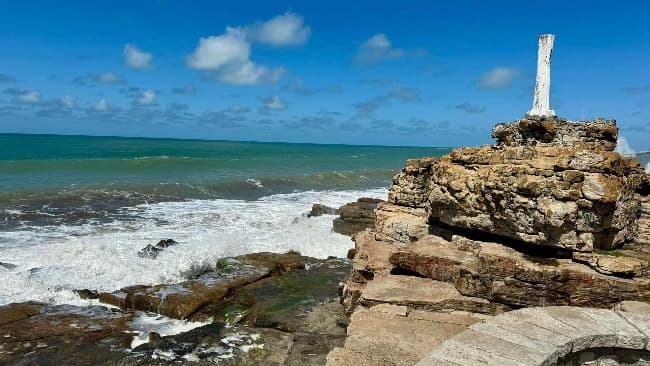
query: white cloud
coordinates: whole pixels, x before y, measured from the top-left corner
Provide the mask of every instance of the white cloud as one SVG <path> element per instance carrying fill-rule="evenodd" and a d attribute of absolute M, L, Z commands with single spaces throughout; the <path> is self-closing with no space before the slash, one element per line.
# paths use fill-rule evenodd
<path fill-rule="evenodd" d="M 239 30 L 228 27 L 224 35 L 200 38 L 198 46 L 193 53 L 187 57 L 187 64 L 192 68 L 200 70 L 217 70 L 229 64 L 238 64 L 248 62 L 251 53 L 250 44 Z"/>
<path fill-rule="evenodd" d="M 151 90 L 147 90 L 143 92 L 133 101 L 135 105 L 143 106 L 147 106 L 152 105 L 155 103 L 157 97 L 157 93 L 155 91 Z"/>
<path fill-rule="evenodd" d="M 115 74 L 110 72 L 105 72 L 107 73 L 103 73 L 96 75 L 96 81 L 101 83 L 110 84 L 120 83 L 122 81 L 119 76 Z"/>
<path fill-rule="evenodd" d="M 510 87 L 513 83 L 516 78 L 521 74 L 519 70 L 515 68 L 499 66 L 492 69 L 484 74 L 478 82 L 479 87 L 485 89 L 501 89 Z"/>
<path fill-rule="evenodd" d="M 127 65 L 133 68 L 140 69 L 144 69 L 149 68 L 152 60 L 152 53 L 146 52 L 131 44 L 127 44 L 124 48 L 123 55 L 124 53 L 124 59 Z"/>
<path fill-rule="evenodd" d="M 76 102 L 74 98 L 72 96 L 68 95 L 64 95 L 60 100 L 63 107 L 71 109 L 71 108 L 75 108 L 76 104 Z"/>
<path fill-rule="evenodd" d="M 249 111 L 250 109 L 246 107 L 239 104 L 234 104 L 230 106 L 229 106 L 226 111 L 232 113 L 238 114 L 241 113 L 245 113 Z"/>
<path fill-rule="evenodd" d="M 277 82 L 286 71 L 281 67 L 275 68 L 255 64 L 251 59 L 251 46 L 252 42 L 264 43 L 275 46 L 293 46 L 305 43 L 310 36 L 310 27 L 305 25 L 302 17 L 292 13 L 287 13 L 275 17 L 269 20 L 242 27 L 227 27 L 224 34 L 216 36 L 202 37 L 193 53 L 186 57 L 187 66 L 203 72 L 206 77 L 213 78 L 225 83 L 240 85 L 253 85 Z"/>
<path fill-rule="evenodd" d="M 618 152 L 620 155 L 628 157 L 635 157 L 637 152 L 633 149 L 632 149 L 628 142 L 626 138 L 622 136 L 619 136 L 618 139 L 616 149 L 615 147 L 615 152 Z"/>
<path fill-rule="evenodd" d="M 393 48 L 392 43 L 385 34 L 381 33 L 371 37 L 359 47 L 355 60 L 358 64 L 375 64 L 382 61 L 399 58 L 405 55 L 405 51 L 402 49 Z"/>
<path fill-rule="evenodd" d="M 249 40 L 267 44 L 278 47 L 281 46 L 297 46 L 306 43 L 309 38 L 311 31 L 310 27 L 304 24 L 304 20 L 302 16 L 289 12 L 277 16 L 267 21 L 256 23 L 243 29 Z"/>
<path fill-rule="evenodd" d="M 14 101 L 19 103 L 28 104 L 36 104 L 40 102 L 41 100 L 41 96 L 40 92 L 34 91 L 25 91 L 23 92 L 15 95 L 14 97 Z"/>
<path fill-rule="evenodd" d="M 283 110 L 287 109 L 287 104 L 283 101 L 281 97 L 277 96 L 271 96 L 266 98 L 262 98 L 263 105 L 263 109 L 267 110 L 268 111 L 274 111 Z"/>
<path fill-rule="evenodd" d="M 109 105 L 106 99 L 101 98 L 95 106 L 95 110 L 102 112 L 106 111 L 109 109 Z"/>

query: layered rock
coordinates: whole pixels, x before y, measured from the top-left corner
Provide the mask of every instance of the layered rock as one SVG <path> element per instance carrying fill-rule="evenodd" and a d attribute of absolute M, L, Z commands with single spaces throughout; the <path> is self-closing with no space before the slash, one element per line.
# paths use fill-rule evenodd
<path fill-rule="evenodd" d="M 403 348 L 399 336 L 364 341 L 354 335 L 367 324 L 374 324 L 373 334 L 405 334 L 412 323 L 408 314 L 415 312 L 433 317 L 465 310 L 479 323 L 501 313 L 520 308 L 556 305 L 607 308 L 632 300 L 645 301 L 650 298 L 650 204 L 650 180 L 636 160 L 623 157 L 614 151 L 618 133 L 615 121 L 600 119 L 590 122 L 573 123 L 557 117 L 528 117 L 510 124 L 500 124 L 493 129 L 496 145 L 456 149 L 444 157 L 408 160 L 404 169 L 394 177 L 387 202 L 378 204 L 375 213 L 375 227 L 353 235 L 355 250 L 352 273 L 342 287 L 342 303 L 352 318 L 345 347 L 335 349 L 328 357 L 328 366 L 365 364 L 360 360 L 371 359 L 371 364 L 411 365 L 432 342 L 421 342 L 417 336 L 409 348 Z M 449 333 L 439 324 L 421 331 L 439 343 L 459 332 L 464 335 L 468 325 Z M 394 354 L 382 352 L 383 349 L 399 349 Z M 392 309 L 390 320 L 386 318 L 386 309 Z"/>
<path fill-rule="evenodd" d="M 340 217 L 335 219 L 333 223 L 333 231 L 341 234 L 350 235 L 354 234 L 368 228 L 374 227 L 375 221 L 375 209 L 382 200 L 370 198 L 361 198 L 356 202 L 354 202 L 341 206 L 338 210 Z"/>
<path fill-rule="evenodd" d="M 598 120 L 592 123 L 574 124 L 561 123 L 555 119 L 521 120 L 513 125 L 497 125 L 495 134 L 505 143 L 477 148 L 457 149 L 447 156 L 437 159 L 409 160 L 404 171 L 395 177 L 389 196 L 389 202 L 402 206 L 426 209 L 429 223 L 503 236 L 523 243 L 576 251 L 591 251 L 595 249 L 612 249 L 634 238 L 640 199 L 638 192 L 646 178 L 646 174 L 635 159 L 623 157 L 612 150 L 609 139 L 616 137 L 615 122 Z M 530 137 L 523 126 L 530 130 L 533 126 L 550 131 L 540 137 Z M 554 130 L 546 125 L 561 125 Z M 602 135 L 608 139 L 597 140 Z"/>

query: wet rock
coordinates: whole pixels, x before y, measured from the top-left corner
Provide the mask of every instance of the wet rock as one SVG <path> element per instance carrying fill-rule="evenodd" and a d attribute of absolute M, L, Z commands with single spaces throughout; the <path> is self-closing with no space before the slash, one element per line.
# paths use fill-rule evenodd
<path fill-rule="evenodd" d="M 118 306 L 123 309 L 138 310 L 158 313 L 177 319 L 184 319 L 205 306 L 219 301 L 238 288 L 270 275 L 270 269 L 262 266 L 253 266 L 236 261 L 222 270 L 205 273 L 196 279 L 174 284 L 167 284 L 148 286 L 131 286 L 112 293 L 103 293 L 99 295 L 99 301 Z"/>
<path fill-rule="evenodd" d="M 17 265 L 9 263 L 4 262 L 0 262 L 0 268 L 8 270 L 12 270 L 16 268 L 17 266 Z"/>
<path fill-rule="evenodd" d="M 138 256 L 143 258 L 147 258 L 154 259 L 158 256 L 163 249 L 173 245 L 179 244 L 175 240 L 171 239 L 165 239 L 160 241 L 155 245 L 150 244 L 145 247 L 138 252 Z"/>
<path fill-rule="evenodd" d="M 295 251 L 290 251 L 284 254 L 267 252 L 253 253 L 243 255 L 236 258 L 248 265 L 262 267 L 264 267 L 268 269 L 272 275 L 277 275 L 286 272 L 288 272 L 299 269 L 304 269 L 307 263 L 315 261 L 317 259 L 304 256 Z"/>
<path fill-rule="evenodd" d="M 61 365 L 65 364 L 86 365 L 111 364 L 125 357 L 131 339 L 127 325 L 130 315 L 101 306 L 79 307 L 67 305 L 52 306 L 35 303 L 9 304 L 0 308 L 0 364 L 43 365 Z"/>
<path fill-rule="evenodd" d="M 0 307 L 0 325 L 4 325 L 9 323 L 13 323 L 22 320 L 26 319 L 34 315 L 41 313 L 42 309 L 46 306 L 46 304 L 35 302 L 28 302 L 24 303 L 14 303 L 10 304 Z"/>
<path fill-rule="evenodd" d="M 333 231 L 345 235 L 351 235 L 365 229 L 374 227 L 375 223 L 375 211 L 378 203 L 383 202 L 383 200 L 370 198 L 361 198 L 356 202 L 349 203 L 340 207 L 339 212 L 340 217 L 335 219 L 333 222 Z"/>
<path fill-rule="evenodd" d="M 311 211 L 307 214 L 307 217 L 316 217 L 324 215 L 337 215 L 339 214 L 339 210 L 325 205 L 319 204 L 313 204 Z"/>
<path fill-rule="evenodd" d="M 350 261 L 343 259 L 329 259 L 327 260 L 316 260 L 308 265 L 309 270 L 296 270 L 277 276 L 266 278 L 241 288 L 228 299 L 204 308 L 189 319 L 200 321 L 210 318 L 220 321 L 251 326 L 272 328 L 288 332 L 305 331 L 307 327 L 305 323 L 308 316 L 316 306 L 323 304 L 334 303 L 333 309 L 338 309 L 338 313 L 332 321 L 324 321 L 324 316 L 320 318 L 321 323 L 334 324 L 338 318 L 345 316 L 338 301 L 338 283 L 348 275 L 350 268 Z"/>
<path fill-rule="evenodd" d="M 99 292 L 95 290 L 84 289 L 80 290 L 74 290 L 74 292 L 78 294 L 80 298 L 85 299 L 98 299 L 99 297 Z"/>
<path fill-rule="evenodd" d="M 203 365 L 219 364 L 228 366 L 245 365 L 284 365 L 293 340 L 292 335 L 275 330 L 269 329 L 245 327 L 227 327 L 222 323 L 214 323 L 177 335 L 162 337 L 154 344 L 148 343 L 135 348 L 127 358 L 120 362 L 120 365 L 172 365 L 182 363 L 189 363 Z"/>

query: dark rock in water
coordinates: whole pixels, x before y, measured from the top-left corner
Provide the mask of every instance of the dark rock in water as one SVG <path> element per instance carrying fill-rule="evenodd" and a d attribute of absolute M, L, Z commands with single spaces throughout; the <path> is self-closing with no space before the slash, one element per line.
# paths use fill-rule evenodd
<path fill-rule="evenodd" d="M 172 239 L 164 239 L 162 240 L 161 240 L 155 245 L 160 248 L 165 248 L 179 243 Z"/>
<path fill-rule="evenodd" d="M 226 327 L 224 323 L 212 323 L 181 334 L 163 337 L 154 344 L 150 343 L 144 344 L 136 348 L 119 364 L 126 365 L 172 365 L 189 363 L 203 365 L 214 364 L 230 366 L 249 365 L 286 365 L 285 361 L 290 350 L 293 339 L 292 335 L 271 329 L 242 327 Z"/>
<path fill-rule="evenodd" d="M 74 292 L 78 294 L 80 298 L 85 299 L 97 299 L 99 296 L 98 292 L 94 290 L 84 289 L 80 290 L 74 290 Z"/>
<path fill-rule="evenodd" d="M 337 215 L 339 214 L 339 210 L 325 205 L 319 204 L 314 204 L 312 207 L 311 211 L 307 214 L 307 217 L 316 217 L 324 215 Z"/>
<path fill-rule="evenodd" d="M 124 332 L 128 331 L 127 324 L 132 315 L 112 310 L 102 306 L 81 307 L 66 305 L 49 306 L 44 304 L 30 302 L 26 303 L 12 304 L 0 307 L 0 347 L 0 364 L 25 365 L 87 365 L 112 364 L 124 358 L 126 349 L 131 341 L 132 335 Z"/>
<path fill-rule="evenodd" d="M 138 256 L 142 258 L 146 258 L 155 259 L 163 249 L 153 245 L 150 244 L 148 245 L 138 252 Z"/>
<path fill-rule="evenodd" d="M 383 202 L 383 200 L 370 198 L 361 198 L 356 202 L 349 203 L 340 207 L 339 209 L 340 217 L 334 220 L 333 225 L 333 231 L 342 234 L 351 235 L 364 230 L 367 228 L 374 228 L 375 222 L 375 209 L 378 203 Z"/>
<path fill-rule="evenodd" d="M 9 269 L 7 270 L 12 270 L 18 266 L 10 263 L 2 262 L 0 262 L 0 268 Z"/>
<path fill-rule="evenodd" d="M 163 249 L 168 247 L 179 243 L 172 239 L 165 239 L 160 241 L 155 245 L 150 244 L 138 252 L 138 256 L 143 258 L 147 258 L 154 259 L 158 256 Z"/>

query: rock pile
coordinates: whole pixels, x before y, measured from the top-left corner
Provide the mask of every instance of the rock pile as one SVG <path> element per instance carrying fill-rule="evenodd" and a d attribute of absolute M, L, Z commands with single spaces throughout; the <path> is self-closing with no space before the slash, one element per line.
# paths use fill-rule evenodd
<path fill-rule="evenodd" d="M 499 124 L 492 130 L 497 144 L 473 148 L 458 148 L 445 157 L 408 160 L 403 170 L 394 177 L 387 202 L 379 203 L 375 211 L 375 227 L 356 234 L 353 272 L 342 288 L 342 301 L 352 320 L 345 347 L 335 349 L 328 358 L 328 365 L 359 365 L 358 360 L 368 359 L 367 364 L 409 365 L 428 354 L 433 343 L 439 343 L 483 319 L 518 308 L 557 305 L 609 308 L 624 300 L 644 301 L 650 298 L 650 269 L 648 176 L 635 159 L 623 157 L 615 152 L 618 131 L 615 120 L 597 119 L 591 122 L 570 122 L 558 117 L 527 117 L 509 124 Z M 428 341 L 406 343 L 398 337 L 378 345 L 354 343 L 355 318 L 380 327 L 387 311 L 372 310 L 378 306 L 390 310 L 389 334 L 406 333 L 416 319 L 408 318 L 417 311 L 417 319 L 445 317 L 446 321 L 464 326 L 453 330 L 437 324 Z M 392 354 L 372 352 L 383 347 L 396 349 Z"/>

